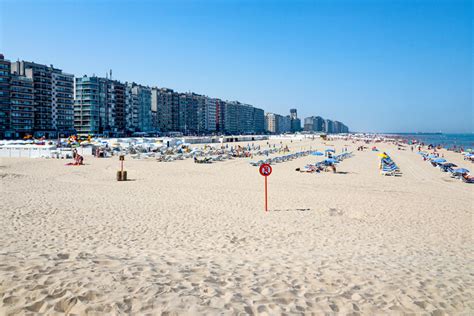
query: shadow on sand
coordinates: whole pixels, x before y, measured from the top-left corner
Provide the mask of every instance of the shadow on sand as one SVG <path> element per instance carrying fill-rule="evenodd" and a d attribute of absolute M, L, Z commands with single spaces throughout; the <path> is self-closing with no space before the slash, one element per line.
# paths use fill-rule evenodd
<path fill-rule="evenodd" d="M 280 210 L 278 209 L 272 210 L 268 210 L 271 212 L 283 212 L 300 211 L 309 211 L 312 209 L 308 208 L 297 208 L 293 209 L 284 209 Z"/>

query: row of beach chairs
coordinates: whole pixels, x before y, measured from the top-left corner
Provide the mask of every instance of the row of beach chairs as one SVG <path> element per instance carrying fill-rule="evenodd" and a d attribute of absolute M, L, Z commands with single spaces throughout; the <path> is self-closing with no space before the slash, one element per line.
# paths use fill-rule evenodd
<path fill-rule="evenodd" d="M 385 157 L 381 159 L 381 167 L 380 165 L 381 174 L 387 176 L 400 176 L 403 174 L 398 166 L 387 153 L 384 153 Z"/>
<path fill-rule="evenodd" d="M 323 161 L 317 162 L 314 164 L 309 164 L 304 167 L 304 170 L 300 170 L 300 168 L 296 169 L 296 171 L 304 172 L 309 173 L 318 173 L 322 171 L 328 171 L 328 167 L 329 167 L 344 160 L 345 159 L 352 157 L 352 152 L 346 152 L 332 157 L 331 159 L 335 160 L 335 162 L 329 159 L 327 159 Z"/>
<path fill-rule="evenodd" d="M 434 167 L 438 167 L 441 171 L 450 174 L 450 178 L 458 179 L 466 183 L 474 183 L 474 177 L 469 175 L 469 170 L 463 168 L 459 168 L 456 164 L 448 162 L 443 158 L 441 158 L 434 154 L 429 154 L 425 152 L 419 152 L 420 155 Z"/>
<path fill-rule="evenodd" d="M 300 151 L 302 152 L 298 152 L 281 156 L 279 156 L 262 160 L 256 161 L 252 161 L 249 163 L 253 166 L 259 166 L 263 164 L 273 164 L 285 162 L 305 156 L 309 155 L 313 151 Z"/>

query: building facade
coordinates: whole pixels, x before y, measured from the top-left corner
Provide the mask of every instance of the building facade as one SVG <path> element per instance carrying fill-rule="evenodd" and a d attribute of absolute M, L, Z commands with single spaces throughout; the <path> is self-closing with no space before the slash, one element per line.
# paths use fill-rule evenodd
<path fill-rule="evenodd" d="M 178 104 L 179 107 L 179 101 L 176 97 L 174 91 L 171 89 L 165 88 L 161 88 L 153 87 L 152 90 L 152 108 L 156 108 L 157 122 L 157 128 L 162 132 L 166 132 L 173 131 L 177 123 L 173 124 L 173 108 Z"/>
<path fill-rule="evenodd" d="M 74 75 L 64 73 L 60 70 L 52 68 L 52 121 L 53 129 L 59 131 L 60 134 L 67 135 L 75 134 L 74 125 Z"/>
<path fill-rule="evenodd" d="M 326 119 L 325 122 L 324 128 L 324 132 L 328 134 L 334 133 L 334 122 L 332 120 L 328 119 Z"/>
<path fill-rule="evenodd" d="M 256 134 L 263 134 L 265 131 L 265 114 L 263 109 L 257 108 L 254 107 L 253 110 L 253 125 L 252 123 L 254 130 L 252 131 Z"/>
<path fill-rule="evenodd" d="M 283 116 L 279 115 L 279 128 L 278 133 L 287 133 L 291 132 L 291 120 L 290 116 Z"/>
<path fill-rule="evenodd" d="M 76 131 L 80 134 L 107 134 L 111 132 L 110 126 L 114 123 L 108 121 L 110 120 L 111 112 L 108 107 L 112 104 L 109 100 L 111 97 L 112 91 L 109 86 L 109 80 L 105 78 L 83 76 L 83 77 L 75 79 L 75 96 L 74 119 L 74 124 Z"/>
<path fill-rule="evenodd" d="M 266 113 L 262 110 L 251 105 L 235 101 L 226 101 L 193 93 L 179 93 L 167 88 L 146 87 L 136 83 L 123 83 L 117 80 L 112 80 L 112 71 L 107 77 L 87 76 L 74 79 L 74 76 L 54 67 L 25 61 L 9 62 L 0 53 L 0 138 L 22 137 L 32 133 L 36 137 L 54 138 L 61 135 L 65 136 L 77 132 L 81 134 L 96 134 L 108 136 L 122 136 L 140 132 L 155 132 L 170 133 L 179 132 L 189 135 L 216 134 L 245 134 L 297 132 L 301 130 L 301 121 L 298 117 L 296 109 L 290 109 L 290 115 L 284 116 L 273 113 Z M 312 132 L 341 133 L 349 131 L 348 127 L 339 121 L 326 120 L 318 116 L 306 118 L 304 124 L 304 130 Z"/>
<path fill-rule="evenodd" d="M 279 129 L 279 123 L 280 121 L 278 117 L 280 116 L 280 115 L 273 113 L 265 113 L 265 131 L 269 133 L 278 133 Z"/>
<path fill-rule="evenodd" d="M 326 124 L 326 120 L 319 116 L 313 116 L 305 118 L 304 123 L 304 130 L 310 132 L 326 132 L 326 127 L 325 129 Z"/>
<path fill-rule="evenodd" d="M 152 104 L 152 89 L 135 83 L 127 83 L 126 86 L 125 121 L 127 134 L 138 132 L 150 132 L 154 131 L 153 125 Z"/>
<path fill-rule="evenodd" d="M 210 98 L 206 97 L 205 104 L 204 118 L 205 124 L 204 129 L 206 133 L 208 133 L 212 134 L 216 132 L 217 128 L 217 110 L 218 100 L 213 98 Z"/>
<path fill-rule="evenodd" d="M 50 66 L 38 64 L 33 62 L 18 61 L 11 64 L 11 72 L 19 76 L 27 76 L 28 69 L 31 69 L 34 89 L 34 119 L 33 130 L 35 136 L 56 137 L 59 135 L 68 135 L 74 133 L 74 97 L 73 93 L 74 77 L 72 74 L 63 73 L 61 69 L 55 68 L 51 65 Z"/>
<path fill-rule="evenodd" d="M 297 109 L 290 109 L 291 130 L 292 133 L 299 132 L 301 129 L 301 120 L 298 118 L 297 113 Z"/>
<path fill-rule="evenodd" d="M 10 138 L 11 129 L 10 128 L 10 79 L 11 65 L 9 60 L 4 59 L 4 55 L 0 53 L 0 139 L 6 138 Z"/>
<path fill-rule="evenodd" d="M 11 74 L 10 83 L 10 127 L 9 125 L 10 133 L 6 137 L 13 138 L 22 138 L 28 135 L 32 135 L 34 130 L 34 87 L 31 68 L 26 72 L 26 76 L 20 76 L 15 74 Z"/>

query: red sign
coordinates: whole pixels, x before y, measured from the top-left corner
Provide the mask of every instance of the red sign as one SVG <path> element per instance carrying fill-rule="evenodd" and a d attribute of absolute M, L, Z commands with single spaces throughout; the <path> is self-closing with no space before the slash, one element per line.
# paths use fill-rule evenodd
<path fill-rule="evenodd" d="M 270 164 L 262 164 L 259 169 L 259 171 L 261 175 L 266 177 L 270 175 L 272 172 L 272 166 L 271 168 Z"/>
<path fill-rule="evenodd" d="M 259 169 L 260 174 L 265 177 L 265 211 L 268 212 L 268 200 L 267 195 L 268 197 L 267 190 L 267 178 L 272 172 L 272 167 L 269 165 L 271 164 L 262 164 Z"/>

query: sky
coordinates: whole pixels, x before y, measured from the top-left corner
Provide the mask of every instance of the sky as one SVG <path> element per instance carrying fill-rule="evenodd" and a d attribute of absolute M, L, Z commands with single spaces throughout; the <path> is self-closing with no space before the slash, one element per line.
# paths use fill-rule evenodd
<path fill-rule="evenodd" d="M 297 108 L 299 117 L 317 115 L 346 123 L 352 131 L 377 132 L 474 132 L 472 44 L 473 40 L 472 1 L 400 0 L 262 1 L 234 0 L 195 1 L 53 0 L 0 0 L 0 52 L 13 61 L 24 60 L 53 65 L 77 76 L 96 74 L 103 77 L 112 68 L 114 79 L 173 89 L 180 92 L 190 91 L 227 100 L 236 100 L 262 108 L 266 111 L 287 115 L 290 108 Z"/>

